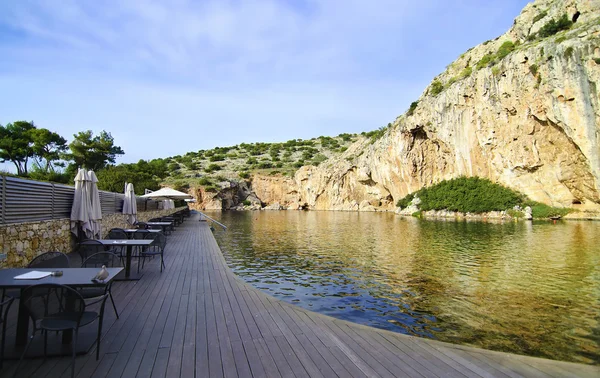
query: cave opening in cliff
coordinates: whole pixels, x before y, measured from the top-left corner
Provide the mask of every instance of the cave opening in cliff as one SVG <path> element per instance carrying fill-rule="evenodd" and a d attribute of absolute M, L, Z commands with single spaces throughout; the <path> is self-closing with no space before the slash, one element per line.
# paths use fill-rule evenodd
<path fill-rule="evenodd" d="M 580 12 L 578 11 L 573 15 L 572 20 L 573 21 L 571 22 L 576 23 L 580 15 Z"/>
<path fill-rule="evenodd" d="M 581 200 L 577 199 L 573 199 L 572 202 L 573 205 L 580 205 L 582 204 Z"/>
<path fill-rule="evenodd" d="M 415 140 L 416 139 L 424 140 L 428 139 L 427 134 L 424 129 L 423 126 L 417 126 L 415 129 L 411 130 L 411 133 Z"/>

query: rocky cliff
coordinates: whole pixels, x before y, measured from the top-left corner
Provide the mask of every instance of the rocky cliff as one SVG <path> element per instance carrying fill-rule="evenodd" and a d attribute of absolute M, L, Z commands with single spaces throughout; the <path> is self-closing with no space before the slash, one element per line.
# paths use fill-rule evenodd
<path fill-rule="evenodd" d="M 600 114 L 598 85 L 600 81 L 600 0 L 538 0 L 526 6 L 506 34 L 475 47 L 463 54 L 435 79 L 406 114 L 398 117 L 380 138 L 375 141 L 363 138 L 349 147 L 342 155 L 328 160 L 317 167 L 309 166 L 300 168 L 293 178 L 254 176 L 251 189 L 264 204 L 279 203 L 285 207 L 338 210 L 391 210 L 398 199 L 425 186 L 462 175 L 484 177 L 524 193 L 534 200 L 555 206 L 573 206 L 585 209 L 600 209 Z M 549 36 L 543 36 L 543 27 L 553 20 L 558 20 L 565 15 L 573 24 L 570 28 Z"/>

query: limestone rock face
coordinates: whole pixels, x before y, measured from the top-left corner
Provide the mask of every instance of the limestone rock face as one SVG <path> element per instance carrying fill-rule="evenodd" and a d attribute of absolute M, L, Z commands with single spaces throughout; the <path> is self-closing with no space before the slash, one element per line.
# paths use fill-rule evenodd
<path fill-rule="evenodd" d="M 326 161 L 317 167 L 301 167 L 293 178 L 255 177 L 251 189 L 267 204 L 278 202 L 287 208 L 303 206 L 313 209 L 344 210 L 395 210 L 395 201 L 425 186 L 464 175 L 484 177 L 524 193 L 534 200 L 556 206 L 579 206 L 585 208 L 600 209 L 600 106 L 599 102 L 600 66 L 600 0 L 539 0 L 526 6 L 511 29 L 503 36 L 476 47 L 464 54 L 435 79 L 445 86 L 441 93 L 433 96 L 430 87 L 423 93 L 413 114 L 398 117 L 382 138 L 374 142 L 365 138 L 358 141 L 341 155 Z M 528 38 L 552 18 L 558 19 L 564 13 L 577 21 L 569 31 L 529 42 Z M 475 69 L 476 63 L 488 53 L 495 53 L 502 44 L 509 40 L 518 45 L 516 50 L 490 67 Z M 474 71 L 465 77 L 459 75 L 469 66 Z"/>

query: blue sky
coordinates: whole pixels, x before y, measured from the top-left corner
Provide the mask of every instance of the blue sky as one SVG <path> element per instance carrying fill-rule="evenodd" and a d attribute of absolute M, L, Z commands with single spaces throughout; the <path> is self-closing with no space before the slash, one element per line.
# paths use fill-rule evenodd
<path fill-rule="evenodd" d="M 373 130 L 388 123 L 404 112 L 436 75 L 468 48 L 504 33 L 528 1 L 522 0 L 369 0 L 211 0 L 205 1 L 163 0 L 49 1 L 0 1 L 0 124 L 21 120 L 33 120 L 37 125 L 57 132 L 69 140 L 80 130 L 109 131 L 126 153 L 117 162 L 129 162 L 248 142 L 275 142 Z"/>

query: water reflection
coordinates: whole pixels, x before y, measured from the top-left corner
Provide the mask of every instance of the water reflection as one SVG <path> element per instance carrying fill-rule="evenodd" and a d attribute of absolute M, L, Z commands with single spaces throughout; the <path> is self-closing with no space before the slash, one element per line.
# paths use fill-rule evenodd
<path fill-rule="evenodd" d="M 400 218 L 390 213 L 283 212 L 234 212 L 211 214 L 229 227 L 228 231 L 215 233 L 227 261 L 234 271 L 249 283 L 281 299 L 318 312 L 351 321 L 408 334 L 505 351 L 587 363 L 599 363 L 600 355 L 600 224 L 589 222 L 536 223 L 518 222 L 495 223 L 440 221 L 424 221 Z"/>

